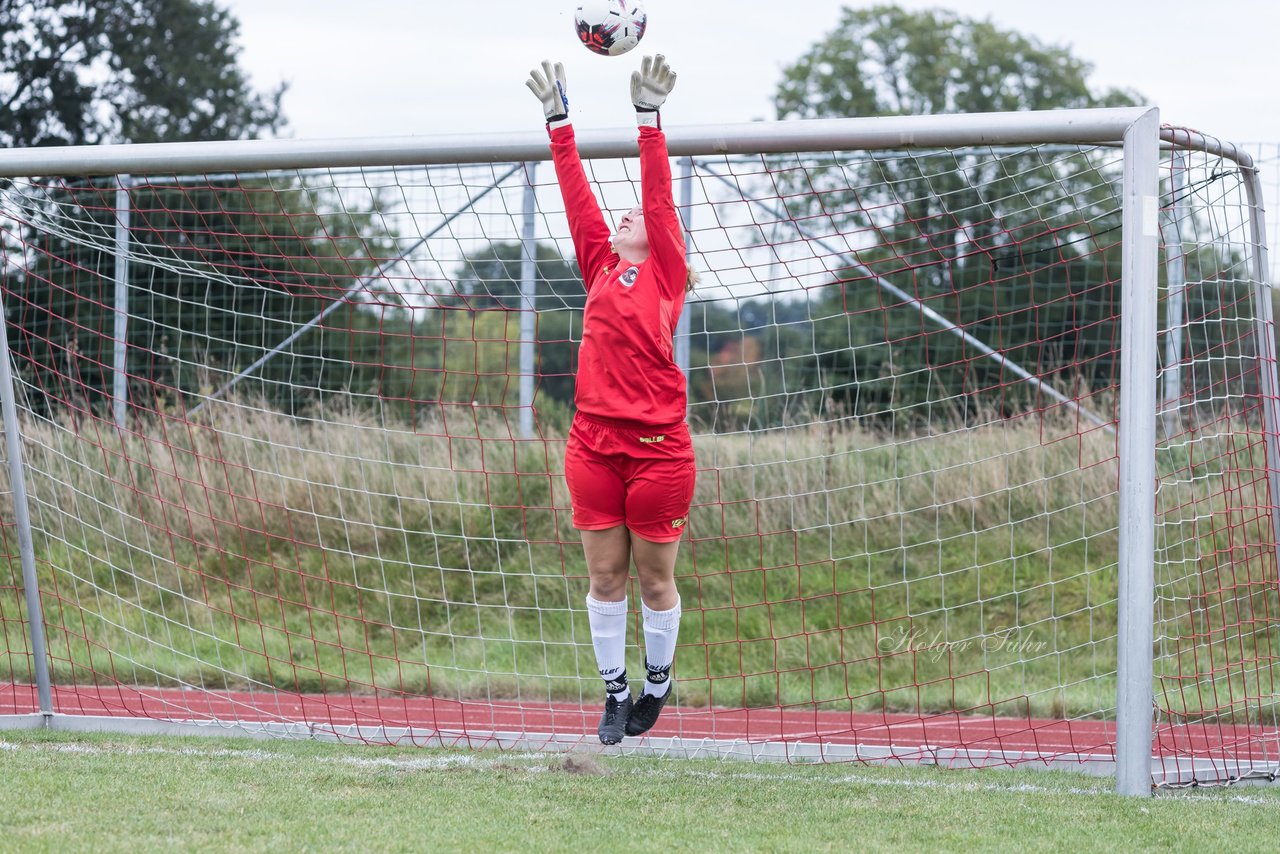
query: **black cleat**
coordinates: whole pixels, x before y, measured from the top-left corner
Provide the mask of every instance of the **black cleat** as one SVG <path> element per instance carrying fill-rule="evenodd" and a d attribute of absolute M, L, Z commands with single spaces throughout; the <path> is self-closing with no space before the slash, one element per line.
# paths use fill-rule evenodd
<path fill-rule="evenodd" d="M 621 742 L 625 733 L 629 728 L 629 720 L 633 706 L 633 700 L 630 695 L 624 700 L 620 702 L 611 694 L 606 697 L 604 710 L 598 728 L 598 735 L 601 743 L 607 745 L 613 745 Z"/>
<path fill-rule="evenodd" d="M 652 694 L 644 693 L 636 703 L 627 720 L 625 730 L 627 736 L 638 736 L 648 731 L 653 727 L 672 692 L 671 688 L 661 697 Z"/>

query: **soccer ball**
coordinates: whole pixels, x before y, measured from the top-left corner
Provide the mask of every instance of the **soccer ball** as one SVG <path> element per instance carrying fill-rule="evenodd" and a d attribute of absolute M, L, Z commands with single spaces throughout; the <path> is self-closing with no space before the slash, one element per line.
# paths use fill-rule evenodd
<path fill-rule="evenodd" d="M 597 54 L 608 56 L 620 55 L 636 47 L 645 32 L 647 16 L 638 0 L 587 0 L 578 6 L 575 16 L 576 31 L 583 45 Z"/>

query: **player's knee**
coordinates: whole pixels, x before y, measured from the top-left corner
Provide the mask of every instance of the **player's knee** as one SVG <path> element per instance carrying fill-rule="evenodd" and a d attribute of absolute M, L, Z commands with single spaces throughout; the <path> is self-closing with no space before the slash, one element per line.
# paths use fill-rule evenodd
<path fill-rule="evenodd" d="M 672 574 L 665 571 L 647 571 L 640 569 L 638 573 L 642 598 L 647 603 L 662 602 L 673 600 L 676 594 L 676 585 Z"/>
<path fill-rule="evenodd" d="M 622 575 L 601 577 L 591 576 L 589 595 L 598 601 L 620 601 L 626 593 L 627 575 Z"/>
<path fill-rule="evenodd" d="M 589 563 L 588 572 L 590 581 L 591 595 L 599 601 L 619 601 L 625 593 L 628 580 L 628 566 L 626 561 L 611 561 Z"/>

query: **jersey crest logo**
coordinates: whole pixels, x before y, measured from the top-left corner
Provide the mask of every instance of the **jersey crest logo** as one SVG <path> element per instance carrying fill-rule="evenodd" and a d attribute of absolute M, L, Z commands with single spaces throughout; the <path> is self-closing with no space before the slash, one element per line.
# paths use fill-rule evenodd
<path fill-rule="evenodd" d="M 631 266 L 620 275 L 619 282 L 625 287 L 629 287 L 633 286 L 638 276 L 639 271 L 637 267 Z"/>

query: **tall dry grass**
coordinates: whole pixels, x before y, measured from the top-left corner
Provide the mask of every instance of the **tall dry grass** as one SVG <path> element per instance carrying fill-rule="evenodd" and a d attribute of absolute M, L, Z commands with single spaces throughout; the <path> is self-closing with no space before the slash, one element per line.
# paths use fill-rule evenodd
<path fill-rule="evenodd" d="M 559 434 L 521 440 L 501 421 L 389 425 L 369 410 L 332 408 L 309 419 L 288 418 L 248 399 L 213 406 L 197 421 L 162 413 L 121 431 L 98 419 L 24 423 L 29 482 L 59 679 L 106 678 L 168 684 L 575 699 L 595 689 L 589 637 L 580 609 L 586 569 L 568 511 Z M 895 436 L 849 423 L 819 423 L 764 432 L 696 436 L 700 472 L 689 539 L 677 568 L 685 608 L 680 669 L 683 702 L 927 710 L 996 708 L 1005 713 L 1106 714 L 1114 678 L 1118 466 L 1113 433 L 1042 415 Z M 1225 490 L 1176 477 L 1170 488 L 1190 495 L 1163 534 L 1182 548 L 1198 550 L 1196 505 L 1218 515 Z"/>

